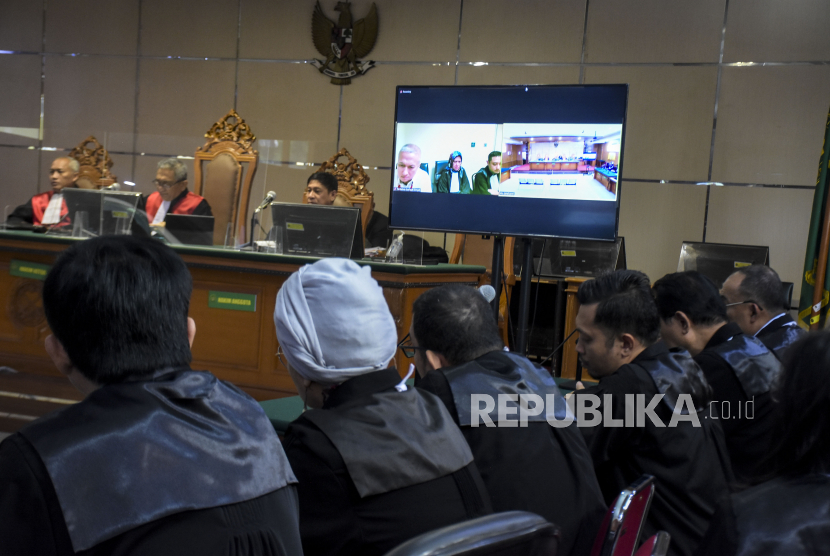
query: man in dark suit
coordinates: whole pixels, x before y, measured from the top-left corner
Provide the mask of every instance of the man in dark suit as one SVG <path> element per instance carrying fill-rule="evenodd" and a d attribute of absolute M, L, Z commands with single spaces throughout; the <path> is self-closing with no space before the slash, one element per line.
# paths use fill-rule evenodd
<path fill-rule="evenodd" d="M 417 386 L 436 394 L 445 404 L 470 445 L 496 511 L 522 510 L 537 513 L 558 526 L 562 532 L 562 554 L 588 554 L 606 508 L 591 466 L 591 457 L 574 421 L 560 428 L 547 422 L 548 413 L 564 423 L 568 417 L 564 399 L 547 370 L 533 364 L 523 356 L 505 351 L 489 304 L 476 290 L 467 286 L 456 285 L 433 288 L 420 296 L 413 306 L 413 323 L 410 331 L 411 345 L 402 345 L 405 354 L 413 356 L 421 379 Z M 493 423 L 498 423 L 498 395 L 530 393 L 552 402 L 553 407 L 528 418 L 527 426 L 516 426 L 516 421 L 492 427 L 472 422 L 471 407 L 473 396 L 488 394 L 494 399 L 493 409 L 488 414 Z"/>
<path fill-rule="evenodd" d="M 713 282 L 701 273 L 690 271 L 667 275 L 656 282 L 653 289 L 661 319 L 661 333 L 664 341 L 671 347 L 682 347 L 690 352 L 702 369 L 714 393 L 713 397 L 719 407 L 720 418 L 735 475 L 740 480 L 749 481 L 758 471 L 758 465 L 767 453 L 770 444 L 773 403 L 770 392 L 782 369 L 780 362 L 756 337 L 743 333 L 736 323 L 727 321 L 727 310 Z"/>
<path fill-rule="evenodd" d="M 752 265 L 738 270 L 726 279 L 720 292 L 726 304 L 728 319 L 739 326 L 745 335 L 754 336 L 760 340 L 781 360 L 785 349 L 806 333 L 798 325 L 788 313 L 789 307 L 780 278 L 774 270 L 765 265 Z"/>

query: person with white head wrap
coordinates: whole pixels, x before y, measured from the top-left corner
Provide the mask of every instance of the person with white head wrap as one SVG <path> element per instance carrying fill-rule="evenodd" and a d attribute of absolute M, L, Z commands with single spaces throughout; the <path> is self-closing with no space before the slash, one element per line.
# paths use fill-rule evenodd
<path fill-rule="evenodd" d="M 291 368 L 307 380 L 321 384 L 338 384 L 350 378 L 386 368 L 396 351 L 397 335 L 395 323 L 383 295 L 382 289 L 372 277 L 370 268 L 360 266 L 348 259 L 330 258 L 302 267 L 285 282 L 278 293 L 274 316 L 278 339 Z"/>
<path fill-rule="evenodd" d="M 274 316 L 278 339 L 288 362 L 288 369 L 302 397 L 312 407 L 290 425 L 284 437 L 284 449 L 298 480 L 301 537 L 305 554 L 382 554 L 410 538 L 427 531 L 492 512 L 488 496 L 466 441 L 441 400 L 428 392 L 400 387 L 401 377 L 389 364 L 397 348 L 397 330 L 380 287 L 371 276 L 371 269 L 344 259 L 325 259 L 303 267 L 289 278 L 278 293 Z"/>

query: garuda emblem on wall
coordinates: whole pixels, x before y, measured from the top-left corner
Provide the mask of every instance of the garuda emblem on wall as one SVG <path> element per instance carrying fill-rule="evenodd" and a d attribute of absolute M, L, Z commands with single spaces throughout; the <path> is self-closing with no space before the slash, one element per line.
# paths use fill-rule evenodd
<path fill-rule="evenodd" d="M 326 60 L 313 59 L 312 63 L 322 73 L 330 77 L 333 84 L 349 84 L 354 76 L 365 73 L 374 66 L 374 61 L 361 62 L 360 58 L 365 57 L 372 49 L 376 41 L 378 30 L 377 6 L 373 3 L 367 16 L 353 23 L 350 8 L 350 2 L 341 1 L 336 4 L 335 10 L 341 12 L 336 24 L 324 15 L 318 0 L 312 18 L 312 35 L 315 47 Z"/>

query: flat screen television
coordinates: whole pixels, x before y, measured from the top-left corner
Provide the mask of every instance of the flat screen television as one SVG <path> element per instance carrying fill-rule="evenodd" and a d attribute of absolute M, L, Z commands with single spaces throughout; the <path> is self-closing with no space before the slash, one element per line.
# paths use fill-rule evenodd
<path fill-rule="evenodd" d="M 396 86 L 395 129 L 389 214 L 391 228 L 466 233 L 614 240 L 618 231 L 619 181 L 622 172 L 628 90 L 628 84 L 605 85 L 447 86 Z M 460 168 L 452 168 L 458 158 L 460 153 Z"/>

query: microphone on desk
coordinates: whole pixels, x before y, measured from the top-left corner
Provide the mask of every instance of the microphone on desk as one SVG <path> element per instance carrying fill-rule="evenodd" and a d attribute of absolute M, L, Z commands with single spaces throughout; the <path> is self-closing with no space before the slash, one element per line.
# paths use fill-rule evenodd
<path fill-rule="evenodd" d="M 100 190 L 105 191 L 120 191 L 120 183 L 116 182 L 112 184 L 111 185 L 100 188 Z"/>
<path fill-rule="evenodd" d="M 258 212 L 269 205 L 269 204 L 275 200 L 276 194 L 274 191 L 269 191 L 264 199 L 257 208 L 255 212 Z"/>

